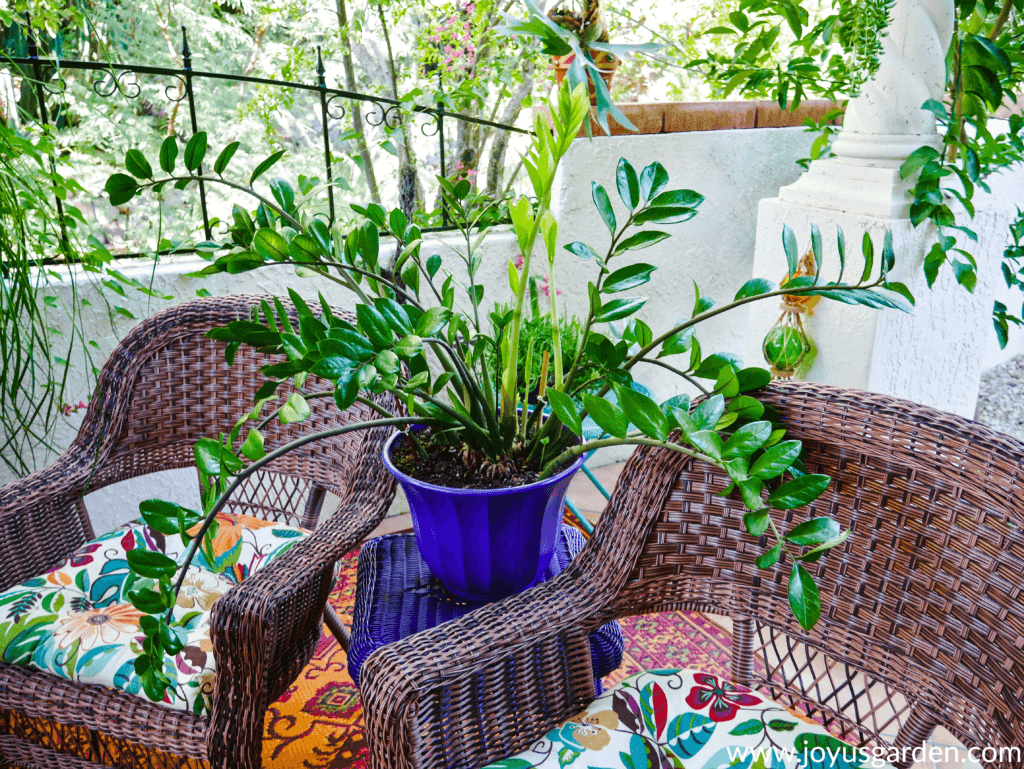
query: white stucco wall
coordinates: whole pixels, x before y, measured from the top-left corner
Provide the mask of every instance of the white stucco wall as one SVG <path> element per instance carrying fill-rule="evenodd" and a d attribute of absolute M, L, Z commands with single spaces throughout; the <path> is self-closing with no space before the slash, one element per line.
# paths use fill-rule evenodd
<path fill-rule="evenodd" d="M 752 275 L 758 202 L 796 179 L 802 170 L 794 161 L 809 154 L 812 137 L 801 128 L 770 129 L 714 131 L 618 137 L 575 143 L 562 169 L 559 218 L 562 241 L 582 240 L 604 254 L 610 238 L 592 203 L 591 180 L 606 187 L 620 222 L 627 213 L 616 192 L 615 175 L 618 158 L 623 156 L 639 170 L 656 159 L 664 165 L 670 175 L 669 189 L 692 189 L 706 196 L 698 216 L 686 223 L 644 226 L 669 232 L 673 237 L 645 250 L 630 252 L 617 258 L 612 267 L 643 261 L 658 266 L 650 283 L 625 294 L 650 297 L 638 315 L 657 334 L 693 312 L 695 281 L 703 294 L 724 304 Z M 741 308 L 711 320 L 696 332 L 705 356 L 714 352 L 732 352 L 744 357 L 747 322 L 747 308 Z M 595 266 L 563 251 L 560 255 L 559 280 L 577 313 L 586 311 L 586 283 L 594 275 Z M 670 371 L 645 365 L 635 372 L 638 380 L 649 386 L 660 400 L 691 390 Z M 749 359 L 750 365 L 761 365 L 759 356 Z"/>
<path fill-rule="evenodd" d="M 615 193 L 615 167 L 622 155 L 639 169 L 657 159 L 665 165 L 671 177 L 670 188 L 693 188 L 707 197 L 699 216 L 687 223 L 663 227 L 675 237 L 652 248 L 620 257 L 620 266 L 635 261 L 648 261 L 660 267 L 652 283 L 630 293 L 650 297 L 640 316 L 657 332 L 692 311 L 694 279 L 704 293 L 726 301 L 752 274 L 757 202 L 799 176 L 795 160 L 808 154 L 811 137 L 799 128 L 684 133 L 606 138 L 575 143 L 559 183 L 557 203 L 561 244 L 580 239 L 603 251 L 609 237 L 591 202 L 590 182 L 594 179 L 605 185 L 620 216 L 624 210 Z M 331 283 L 297 277 L 289 267 L 273 266 L 240 275 L 219 275 L 203 279 L 186 277 L 207 263 L 197 257 L 166 258 L 152 274 L 152 262 L 122 263 L 120 271 L 147 284 L 152 276 L 155 291 L 175 296 L 169 302 L 130 292 L 116 302 L 141 319 L 171 304 L 193 298 L 200 287 L 215 295 L 249 293 L 285 293 L 289 285 L 312 301 L 320 290 L 337 307 L 353 307 L 352 297 Z M 197 502 L 195 475 L 190 471 L 171 471 L 128 481 L 90 495 L 86 502 L 98 532 L 137 516 L 137 501 L 156 495 L 194 506 Z M 506 270 L 507 260 L 519 251 L 512 233 L 498 228 L 485 240 L 485 260 L 479 279 L 487 288 L 487 301 L 510 299 Z M 117 314 L 110 318 L 97 300 L 94 313 L 85 318 L 87 336 L 99 344 L 93 359 L 101 363 L 136 322 Z M 557 276 L 566 304 L 578 313 L 585 310 L 586 285 L 594 267 L 561 250 L 557 264 Z M 699 335 L 706 354 L 726 350 L 742 354 L 747 320 L 744 310 L 721 318 Z M 683 389 L 674 376 L 657 368 L 638 372 L 638 377 L 663 400 Z M 76 359 L 78 372 L 69 389 L 69 403 L 88 398 L 83 358 Z M 58 445 L 67 445 L 75 434 L 82 414 L 65 419 L 57 437 Z M 440 253 L 447 267 L 455 267 L 450 250 L 437 239 L 426 241 L 424 251 Z M 64 302 L 71 287 L 67 280 L 48 291 Z M 88 292 L 93 276 L 78 275 L 79 290 Z M 616 460 L 621 455 L 606 453 L 594 458 L 594 465 Z M 55 326 L 67 328 L 67 320 L 54 315 Z M 382 243 L 381 254 L 389 253 L 389 245 Z M 0 482 L 11 479 L 0 472 Z"/>
<path fill-rule="evenodd" d="M 974 418 L 982 372 L 1024 350 L 1024 335 L 1011 328 L 1009 348 L 1000 352 L 991 321 L 993 298 L 1004 297 L 1011 310 L 1021 307 L 1020 290 L 1007 291 L 999 267 L 1017 205 L 1024 205 L 1024 168 L 991 179 L 991 193 L 978 192 L 975 201 L 977 213 L 972 222 L 961 215 L 961 221 L 978 232 L 978 243 L 966 246 L 978 261 L 978 282 L 972 294 L 956 284 L 951 268 L 944 266 L 934 287 L 929 290 L 921 265 L 936 236 L 931 224 L 915 229 L 909 220 L 865 216 L 782 201 L 775 197 L 760 202 L 754 275 L 778 282 L 787 271 L 780 235 L 785 223 L 794 229 L 801 255 L 809 246 L 811 223 L 821 228 L 825 250 L 824 275 L 830 280 L 837 278 L 839 267 L 835 233 L 837 224 L 844 230 L 847 244 L 846 282 L 857 280 L 863 268 L 861 240 L 865 231 L 871 233 L 876 253 L 875 276 L 885 231 L 892 230 L 897 265 L 891 279 L 905 283 L 917 301 L 912 314 L 877 310 L 822 300 L 804 325 L 817 344 L 817 356 L 807 379 L 888 394 Z M 752 306 L 746 349 L 751 361 L 760 356 L 760 344 L 780 314 L 778 304 Z"/>

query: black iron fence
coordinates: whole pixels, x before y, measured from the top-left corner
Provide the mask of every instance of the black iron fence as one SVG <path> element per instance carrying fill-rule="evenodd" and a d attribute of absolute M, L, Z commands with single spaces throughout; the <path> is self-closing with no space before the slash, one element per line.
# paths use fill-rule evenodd
<path fill-rule="evenodd" d="M 370 127 L 396 128 L 404 112 L 427 119 L 419 128 L 424 137 L 436 137 L 441 177 L 447 177 L 451 169 L 446 152 L 446 132 L 451 124 L 459 121 L 517 134 L 531 134 L 529 130 L 447 110 L 441 100 L 434 106 L 415 105 L 379 95 L 360 93 L 329 87 L 326 82 L 326 71 L 319 46 L 317 50 L 316 82 L 304 83 L 194 69 L 186 28 L 182 27 L 182 67 L 176 68 L 62 59 L 51 56 L 41 56 L 28 13 L 26 13 L 25 50 L 27 57 L 3 57 L 2 64 L 12 68 L 23 81 L 31 83 L 37 103 L 39 120 L 45 125 L 58 122 L 67 86 L 62 73 L 76 71 L 96 73 L 91 88 L 99 97 L 110 97 L 118 94 L 127 99 L 138 99 L 142 92 L 138 79 L 140 75 L 167 79 L 164 94 L 171 103 L 186 103 L 192 135 L 200 131 L 200 121 L 195 98 L 198 82 L 249 84 L 309 93 L 315 97 L 321 123 L 323 166 L 326 178 L 328 216 L 332 224 L 336 217 L 333 163 L 335 159 L 329 129 L 330 121 L 342 121 L 348 112 L 344 102 L 356 102 L 369 108 L 361 117 Z M 198 186 L 199 201 L 206 239 L 212 239 L 212 227 L 205 184 L 200 180 Z M 451 229 L 451 222 L 442 206 L 442 226 L 420 228 L 426 231 Z M 55 200 L 57 212 L 63 220 L 63 204 L 59 197 Z"/>

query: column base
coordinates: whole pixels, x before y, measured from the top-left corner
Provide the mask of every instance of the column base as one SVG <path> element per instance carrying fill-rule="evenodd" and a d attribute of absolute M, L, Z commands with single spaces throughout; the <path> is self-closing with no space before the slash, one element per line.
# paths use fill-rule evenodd
<path fill-rule="evenodd" d="M 942 140 L 935 134 L 917 135 L 881 135 L 843 132 L 832 146 L 836 157 L 814 161 L 808 170 L 794 184 L 780 188 L 779 199 L 786 202 L 861 215 L 897 219 L 908 218 L 912 199 L 909 193 L 914 181 L 901 179 L 899 170 L 906 158 L 922 145 L 939 146 Z"/>

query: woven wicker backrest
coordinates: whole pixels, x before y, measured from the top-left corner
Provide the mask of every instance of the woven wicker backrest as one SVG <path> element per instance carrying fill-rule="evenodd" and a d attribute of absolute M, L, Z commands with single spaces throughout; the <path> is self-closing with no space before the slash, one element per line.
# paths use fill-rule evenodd
<path fill-rule="evenodd" d="M 618 594 L 607 614 L 597 619 L 675 609 L 696 609 L 733 616 L 735 621 L 734 674 L 745 684 L 770 687 L 774 694 L 818 713 L 857 743 L 917 745 L 938 725 L 944 725 L 968 746 L 1024 746 L 1024 492 L 1021 467 L 1024 445 L 967 420 L 894 398 L 812 384 L 773 385 L 763 395 L 785 418 L 789 436 L 805 441 L 808 471 L 830 474 L 834 482 L 812 508 L 778 514 L 787 526 L 815 515 L 831 515 L 853 532 L 849 540 L 809 568 L 821 588 L 823 611 L 819 625 L 809 634 L 800 629 L 788 606 L 789 562 L 762 572 L 753 561 L 765 549 L 742 530 L 742 503 L 715 495 L 729 483 L 726 474 L 675 452 L 642 448 L 629 460 L 590 549 L 591 559 L 627 564 L 608 577 Z M 985 762 L 990 767 L 1020 767 L 1020 758 Z"/>
<path fill-rule="evenodd" d="M 259 303 L 259 297 L 237 296 L 197 300 L 160 312 L 136 327 L 121 343 L 104 368 L 95 405 L 88 413 L 78 440 L 91 440 L 99 431 L 103 435 L 96 468 L 89 482 L 89 490 L 158 470 L 194 466 L 193 446 L 197 440 L 229 433 L 238 419 L 254 406 L 253 397 L 266 378 L 258 369 L 281 358 L 259 354 L 246 347 L 239 349 L 231 367 L 225 362 L 225 344 L 205 338 L 207 330 L 247 316 Z M 356 456 L 366 433 L 358 431 L 300 448 L 273 462 L 269 471 L 256 473 L 237 491 L 226 510 L 313 526 L 325 490 L 341 496 L 349 459 Z M 309 400 L 313 414 L 303 422 L 284 426 L 276 418 L 262 429 L 268 451 L 301 435 L 371 416 L 370 410 L 360 406 L 340 413 L 330 397 Z M 294 388 L 287 382 L 277 390 L 277 397 L 264 408 L 264 415 L 281 405 Z M 312 377 L 306 383 L 305 392 L 328 391 L 331 386 Z"/>

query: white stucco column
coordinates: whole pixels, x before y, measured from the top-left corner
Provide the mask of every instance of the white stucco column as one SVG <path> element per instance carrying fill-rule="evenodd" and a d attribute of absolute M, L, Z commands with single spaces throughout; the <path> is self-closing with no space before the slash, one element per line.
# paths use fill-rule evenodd
<path fill-rule="evenodd" d="M 926 144 L 941 146 L 933 114 L 920 108 L 929 98 L 941 101 L 945 83 L 945 54 L 951 41 L 954 15 L 953 0 L 896 0 L 876 75 L 848 107 L 843 130 L 832 147 L 836 157 L 818 161 L 795 183 L 781 188 L 778 197 L 760 201 L 753 275 L 778 282 L 787 272 L 780 236 L 785 223 L 794 228 L 801 251 L 809 246 L 811 224 L 818 225 L 825 242 L 824 279 L 836 280 L 839 270 L 835 231 L 840 226 L 846 235 L 846 267 L 843 281 L 856 281 L 862 272 L 861 239 L 868 232 L 875 244 L 875 275 L 885 233 L 892 232 L 898 267 L 891 278 L 905 283 L 918 301 L 912 314 L 821 301 L 805 325 L 817 345 L 817 356 L 807 379 L 893 395 L 973 418 L 987 339 L 991 334 L 991 306 L 1003 241 L 996 236 L 974 248 L 979 264 L 979 281 L 973 295 L 956 284 L 950 269 L 944 269 L 934 288 L 928 289 L 922 269 L 923 257 L 937 236 L 931 225 L 914 228 L 908 217 L 910 182 L 899 179 L 899 167 L 914 150 Z M 747 365 L 762 361 L 760 343 L 779 315 L 777 305 L 751 304 Z"/>
<path fill-rule="evenodd" d="M 880 217 L 904 217 L 908 215 L 910 182 L 899 179 L 899 169 L 905 159 L 916 149 L 926 144 L 940 147 L 933 114 L 920 108 L 929 98 L 941 101 L 945 84 L 945 58 L 953 32 L 954 6 L 952 0 L 896 0 L 891 11 L 891 22 L 883 39 L 878 71 L 847 108 L 843 129 L 831 148 L 835 157 L 813 162 L 808 172 L 794 184 L 780 189 L 779 200 Z"/>

